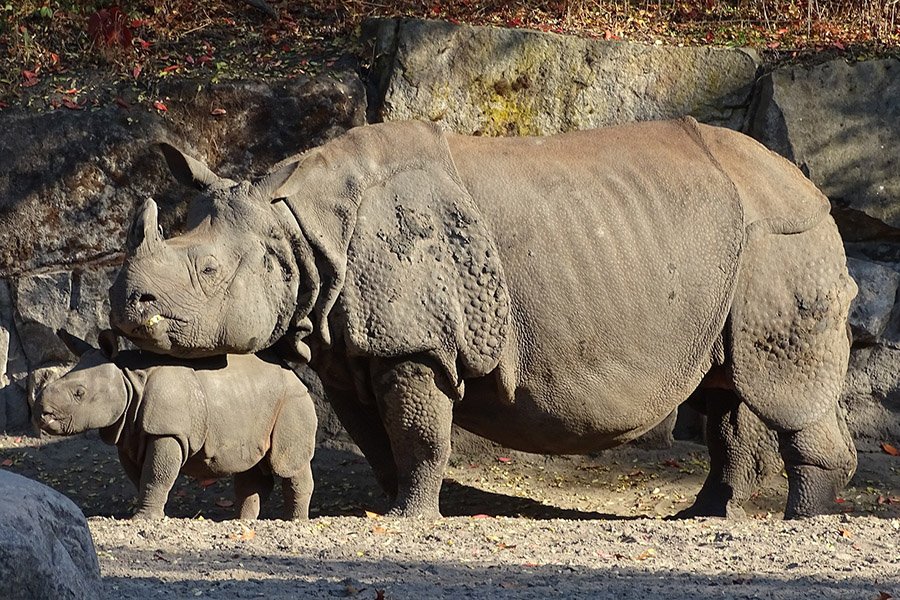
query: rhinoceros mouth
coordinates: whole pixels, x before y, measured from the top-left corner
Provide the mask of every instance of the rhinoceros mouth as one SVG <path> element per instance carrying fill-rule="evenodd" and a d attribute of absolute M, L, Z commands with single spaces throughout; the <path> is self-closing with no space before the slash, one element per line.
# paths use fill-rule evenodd
<path fill-rule="evenodd" d="M 46 433 L 53 435 L 66 435 L 68 430 L 71 419 L 60 419 L 53 413 L 45 413 L 41 415 L 39 423 L 39 428 Z"/>
<path fill-rule="evenodd" d="M 180 328 L 189 321 L 175 316 L 161 312 L 155 313 L 148 317 L 137 317 L 127 316 L 123 318 L 114 320 L 112 324 L 117 331 L 129 338 L 133 338 L 154 339 L 160 336 L 169 333 L 173 328 Z"/>

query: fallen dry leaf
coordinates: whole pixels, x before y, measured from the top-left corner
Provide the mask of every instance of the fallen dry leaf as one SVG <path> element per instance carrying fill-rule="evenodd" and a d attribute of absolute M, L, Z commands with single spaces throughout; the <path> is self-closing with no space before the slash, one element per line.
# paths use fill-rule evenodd
<path fill-rule="evenodd" d="M 230 537 L 231 539 L 241 541 L 248 541 L 253 540 L 256 536 L 255 530 L 242 525 L 242 531 L 238 534 L 232 534 Z"/>
<path fill-rule="evenodd" d="M 201 487 L 206 488 L 216 483 L 218 479 L 212 478 L 208 479 L 200 480 L 198 483 Z"/>
<path fill-rule="evenodd" d="M 510 463 L 512 462 L 512 458 L 503 456 L 497 458 L 498 461 L 502 463 Z"/>
<path fill-rule="evenodd" d="M 2 463 L 0 463 L 3 467 L 8 467 L 13 465 L 13 460 L 8 458 L 8 459 L 3 460 Z"/>
<path fill-rule="evenodd" d="M 894 446 L 888 443 L 884 442 L 881 445 L 881 449 L 886 453 L 893 456 L 900 456 L 900 451 Z"/>
<path fill-rule="evenodd" d="M 214 503 L 218 506 L 224 508 L 228 508 L 234 506 L 234 502 L 231 500 L 223 498 L 220 498 Z"/>
<path fill-rule="evenodd" d="M 365 512 L 365 516 L 370 519 L 380 519 L 383 517 L 377 513 L 370 511 L 366 510 Z"/>
<path fill-rule="evenodd" d="M 852 532 L 846 529 L 841 529 L 840 532 L 841 537 L 848 538 L 852 538 Z"/>
<path fill-rule="evenodd" d="M 220 116 L 225 115 L 227 111 L 223 108 L 215 108 L 211 110 L 210 114 L 214 116 Z"/>
<path fill-rule="evenodd" d="M 156 109 L 162 112 L 167 112 L 168 108 L 167 107 L 163 102 L 159 101 L 154 101 L 153 105 Z"/>

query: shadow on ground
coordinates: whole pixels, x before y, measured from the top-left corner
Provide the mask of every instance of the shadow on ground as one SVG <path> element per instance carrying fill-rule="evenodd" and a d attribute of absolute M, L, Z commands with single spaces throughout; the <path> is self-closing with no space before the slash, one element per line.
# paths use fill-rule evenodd
<path fill-rule="evenodd" d="M 515 458 L 482 456 L 477 459 L 455 457 L 447 473 L 441 496 L 441 512 L 446 516 L 520 516 L 535 519 L 599 519 L 670 515 L 689 504 L 702 483 L 707 467 L 704 448 L 690 442 L 677 442 L 671 450 L 649 450 L 627 446 L 592 457 L 546 457 L 516 453 Z M 69 496 L 87 515 L 126 518 L 132 513 L 135 491 L 119 465 L 115 448 L 105 444 L 93 433 L 65 438 L 37 438 L 30 436 L 0 436 L 0 466 L 48 485 Z M 363 516 L 366 511 L 383 512 L 388 505 L 364 459 L 354 452 L 320 447 L 313 462 L 316 486 L 310 516 Z M 859 471 L 837 507 L 847 513 L 900 517 L 900 459 L 880 453 L 861 453 Z M 180 476 L 170 496 L 166 514 L 172 517 L 223 520 L 233 516 L 231 481 L 227 479 L 202 481 Z M 778 514 L 783 510 L 786 488 L 784 481 L 777 479 L 748 503 L 748 514 Z M 277 489 L 262 509 L 261 518 L 278 518 L 281 513 L 281 499 Z"/>

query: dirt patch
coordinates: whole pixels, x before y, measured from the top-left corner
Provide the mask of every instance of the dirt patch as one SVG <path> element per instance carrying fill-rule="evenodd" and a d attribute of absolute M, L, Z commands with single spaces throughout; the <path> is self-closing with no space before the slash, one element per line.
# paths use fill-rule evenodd
<path fill-rule="evenodd" d="M 883 453 L 861 453 L 859 471 L 841 498 L 842 514 L 791 523 L 779 520 L 787 489 L 783 478 L 777 478 L 748 503 L 748 519 L 734 523 L 718 520 L 666 521 L 662 519 L 687 505 L 699 488 L 707 467 L 705 448 L 691 442 L 677 442 L 673 450 L 648 450 L 629 446 L 587 457 L 497 456 L 473 462 L 464 457 L 454 457 L 441 496 L 442 520 L 389 520 L 376 516 L 386 507 L 365 460 L 351 451 L 320 449 L 313 464 L 316 484 L 310 523 L 230 521 L 230 481 L 202 482 L 180 477 L 167 508 L 170 518 L 155 522 L 127 522 L 135 492 L 119 467 L 114 450 L 90 434 L 64 439 L 0 436 L 0 463 L 5 468 L 44 482 L 71 497 L 88 515 L 99 554 L 108 598 L 196 597 L 223 598 L 357 597 L 362 598 L 524 598 L 771 597 L 883 598 L 882 593 L 900 597 L 900 458 Z M 263 517 L 279 515 L 280 499 L 276 493 L 263 507 Z"/>

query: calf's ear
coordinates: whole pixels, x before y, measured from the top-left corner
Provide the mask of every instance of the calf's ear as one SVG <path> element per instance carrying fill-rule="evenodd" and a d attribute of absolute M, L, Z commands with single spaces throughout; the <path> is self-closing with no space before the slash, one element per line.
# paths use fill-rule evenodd
<path fill-rule="evenodd" d="M 63 329 L 58 329 L 56 333 L 70 351 L 75 355 L 79 357 L 88 351 L 95 349 L 89 343 Z"/>
<path fill-rule="evenodd" d="M 189 156 L 170 144 L 163 142 L 158 145 L 163 154 L 169 168 L 176 180 L 185 185 L 199 190 L 203 190 L 220 181 L 219 177 L 208 168 L 204 163 Z"/>
<path fill-rule="evenodd" d="M 98 341 L 101 351 L 107 358 L 112 359 L 117 355 L 119 350 L 118 337 L 111 329 L 101 330 L 98 336 Z"/>

